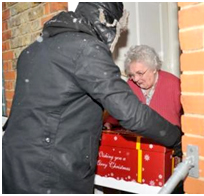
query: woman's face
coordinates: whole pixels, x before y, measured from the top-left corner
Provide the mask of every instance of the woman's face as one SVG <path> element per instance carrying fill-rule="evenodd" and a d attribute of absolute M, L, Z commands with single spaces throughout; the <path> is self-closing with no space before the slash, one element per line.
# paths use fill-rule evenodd
<path fill-rule="evenodd" d="M 154 84 L 156 77 L 156 73 L 157 71 L 147 67 L 144 63 L 136 62 L 132 62 L 129 67 L 129 75 L 130 79 L 134 81 L 139 87 L 143 89 L 147 89 L 151 88 Z"/>

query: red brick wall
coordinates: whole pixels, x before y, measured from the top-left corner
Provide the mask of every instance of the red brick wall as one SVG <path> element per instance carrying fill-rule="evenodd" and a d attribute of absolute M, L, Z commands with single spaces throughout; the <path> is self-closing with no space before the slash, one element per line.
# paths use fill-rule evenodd
<path fill-rule="evenodd" d="M 5 91 L 7 106 L 7 115 L 9 115 L 13 97 L 14 93 L 16 77 L 16 63 L 20 53 L 23 49 L 33 42 L 40 33 L 42 29 L 43 24 L 49 19 L 60 11 L 68 9 L 68 2 L 48 2 L 44 3 L 40 2 L 22 2 L 18 3 L 14 2 L 2 2 L 2 49 L 3 69 L 5 81 Z"/>
<path fill-rule="evenodd" d="M 179 33 L 180 45 L 182 52 L 180 59 L 182 75 L 181 73 L 181 85 L 182 95 L 181 100 L 184 110 L 184 114 L 182 117 L 182 129 L 186 135 L 183 138 L 183 150 L 185 155 L 186 153 L 188 143 L 189 144 L 197 145 L 199 148 L 199 179 L 188 177 L 185 181 L 184 187 L 187 194 L 199 194 L 204 193 L 204 3 L 194 2 L 179 2 L 178 5 L 181 8 L 178 14 L 179 26 Z"/>

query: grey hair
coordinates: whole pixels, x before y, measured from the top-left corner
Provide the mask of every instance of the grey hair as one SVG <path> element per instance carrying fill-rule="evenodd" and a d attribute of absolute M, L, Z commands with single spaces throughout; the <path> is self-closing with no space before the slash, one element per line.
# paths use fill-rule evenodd
<path fill-rule="evenodd" d="M 161 70 L 162 62 L 159 57 L 155 50 L 153 48 L 146 45 L 136 45 L 138 46 L 134 46 L 130 47 L 129 51 L 127 52 L 126 57 L 124 64 L 125 68 L 125 72 L 128 76 L 129 74 L 129 67 L 132 62 L 138 62 L 143 63 L 151 69 Z"/>

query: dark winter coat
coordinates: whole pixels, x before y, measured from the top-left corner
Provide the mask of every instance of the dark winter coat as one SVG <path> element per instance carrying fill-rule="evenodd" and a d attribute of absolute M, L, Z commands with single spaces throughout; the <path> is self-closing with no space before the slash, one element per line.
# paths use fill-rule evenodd
<path fill-rule="evenodd" d="M 63 12 L 49 22 L 44 30 L 44 37 L 35 42 L 23 51 L 19 58 L 17 68 L 17 83 L 11 112 L 8 124 L 3 139 L 3 155 L 2 159 L 3 173 L 3 193 L 92 193 L 93 189 L 94 176 L 99 142 L 102 128 L 102 118 L 103 108 L 107 109 L 109 113 L 117 119 L 119 119 L 122 126 L 144 136 L 149 137 L 167 146 L 173 146 L 180 138 L 180 131 L 138 100 L 129 87 L 120 77 L 120 73 L 119 69 L 113 62 L 109 48 L 97 35 L 90 23 L 71 12 L 67 13 Z"/>

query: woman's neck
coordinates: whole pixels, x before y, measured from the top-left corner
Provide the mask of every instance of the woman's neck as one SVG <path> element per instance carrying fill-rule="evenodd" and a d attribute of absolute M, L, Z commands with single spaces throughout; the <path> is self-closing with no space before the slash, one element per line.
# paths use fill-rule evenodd
<path fill-rule="evenodd" d="M 155 77 L 153 85 L 148 89 L 142 89 L 143 95 L 144 95 L 146 100 L 146 104 L 149 105 L 152 97 L 155 91 L 155 89 L 158 79 L 159 75 L 157 71 L 155 74 Z"/>

